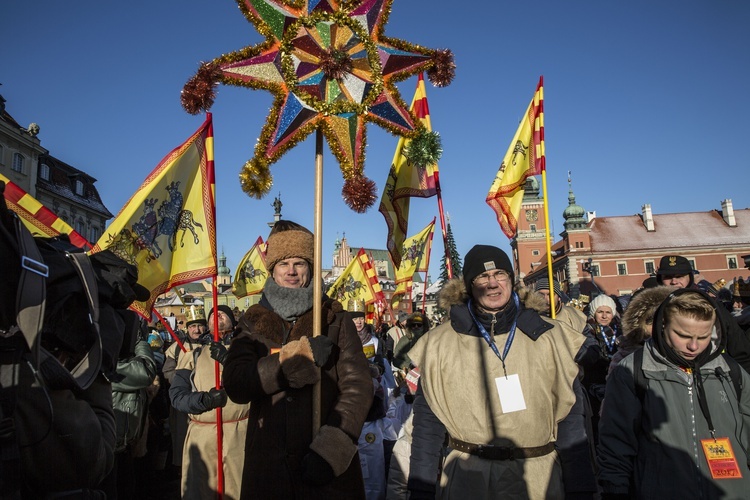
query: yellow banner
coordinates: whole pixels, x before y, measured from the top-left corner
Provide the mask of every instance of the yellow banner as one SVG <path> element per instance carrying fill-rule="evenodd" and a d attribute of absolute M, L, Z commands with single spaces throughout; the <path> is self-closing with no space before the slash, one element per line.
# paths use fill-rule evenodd
<path fill-rule="evenodd" d="M 378 295 L 382 296 L 382 291 L 373 270 L 368 257 L 362 248 L 357 255 L 329 289 L 327 293 L 329 297 L 337 299 L 346 309 L 350 301 L 359 300 L 364 300 L 366 304 L 374 303 Z"/>
<path fill-rule="evenodd" d="M 109 226 L 91 251 L 93 253 L 107 249 L 139 268 L 138 282 L 152 292 L 148 302 L 134 302 L 131 307 L 145 317 L 151 317 L 151 309 L 157 296 L 178 285 L 217 275 L 217 266 L 213 183 L 214 185 L 213 138 L 210 113 L 205 122 L 187 141 L 167 155 L 151 173 Z"/>
<path fill-rule="evenodd" d="M 541 173 L 543 166 L 544 149 L 543 132 L 543 87 L 541 80 L 505 155 L 487 196 L 486 201 L 495 212 L 500 226 L 509 239 L 515 237 L 524 191 L 524 186 L 527 178 Z"/>
<path fill-rule="evenodd" d="M 265 246 L 262 237 L 258 237 L 254 245 L 243 258 L 237 268 L 234 280 L 232 286 L 232 292 L 236 297 L 240 298 L 262 292 L 263 288 L 268 277 L 268 271 L 265 264 L 265 256 L 263 250 Z"/>
<path fill-rule="evenodd" d="M 415 272 L 425 272 L 431 245 L 432 237 L 434 232 L 435 218 L 421 231 L 415 235 L 405 240 L 402 250 L 402 259 L 401 264 L 396 270 L 396 284 L 406 280 L 411 280 Z"/>
<path fill-rule="evenodd" d="M 395 266 L 399 266 L 402 258 L 401 251 L 408 229 L 408 224 L 410 197 L 418 197 L 427 198 L 437 194 L 436 175 L 438 171 L 438 165 L 416 166 L 409 163 L 402 152 L 412 141 L 401 136 L 397 144 L 392 163 L 384 189 L 379 210 L 383 214 L 388 228 L 387 247 Z M 429 110 L 423 77 L 420 73 L 417 88 L 410 109 L 425 127 L 427 131 L 432 131 Z"/>

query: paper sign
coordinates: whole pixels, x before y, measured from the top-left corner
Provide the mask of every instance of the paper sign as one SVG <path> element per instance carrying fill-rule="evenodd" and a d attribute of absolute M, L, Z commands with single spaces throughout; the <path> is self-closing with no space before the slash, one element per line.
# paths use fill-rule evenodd
<path fill-rule="evenodd" d="M 525 400 L 522 391 L 520 381 L 518 374 L 514 374 L 506 377 L 499 377 L 495 379 L 501 406 L 503 413 L 509 413 L 526 409 Z"/>

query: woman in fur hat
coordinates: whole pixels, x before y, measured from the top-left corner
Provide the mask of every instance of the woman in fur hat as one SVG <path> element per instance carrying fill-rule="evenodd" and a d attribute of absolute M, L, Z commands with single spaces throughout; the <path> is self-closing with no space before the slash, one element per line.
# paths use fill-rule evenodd
<path fill-rule="evenodd" d="M 242 498 L 364 499 L 364 489 L 357 449 L 357 442 L 373 397 L 372 381 L 362 346 L 351 318 L 337 301 L 324 297 L 321 313 L 321 335 L 313 338 L 313 308 L 312 267 L 314 246 L 312 233 L 300 225 L 287 221 L 277 221 L 267 241 L 266 263 L 271 277 L 266 281 L 260 303 L 250 307 L 239 321 L 239 331 L 232 343 L 224 368 L 224 386 L 231 401 L 250 404 L 250 418 L 245 447 L 245 460 L 242 484 Z M 321 386 L 320 429 L 313 435 L 313 387 L 319 381 Z"/>
<path fill-rule="evenodd" d="M 555 446 L 558 424 L 570 411 L 575 401 L 572 384 L 579 371 L 574 359 L 586 337 L 559 323 L 546 321 L 535 311 L 527 308 L 514 289 L 514 272 L 507 254 L 495 246 L 476 245 L 465 256 L 463 281 L 453 280 L 446 284 L 441 295 L 441 306 L 450 310 L 450 320 L 426 333 L 409 352 L 409 357 L 419 367 L 421 376 L 414 403 L 412 450 L 408 485 L 411 499 L 435 498 L 437 490 L 440 498 L 482 499 L 517 498 L 563 498 L 565 494 L 560 463 Z M 447 431 L 451 451 L 445 459 L 439 487 L 436 483 L 440 471 L 441 447 Z"/>

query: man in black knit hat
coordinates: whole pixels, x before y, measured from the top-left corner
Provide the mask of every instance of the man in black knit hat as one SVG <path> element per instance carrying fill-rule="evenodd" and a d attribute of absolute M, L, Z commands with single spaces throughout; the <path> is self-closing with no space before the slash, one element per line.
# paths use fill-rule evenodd
<path fill-rule="evenodd" d="M 508 255 L 496 246 L 476 245 L 465 255 L 463 280 L 448 281 L 441 293 L 439 304 L 450 312 L 450 320 L 424 334 L 408 354 L 421 373 L 414 404 L 414 425 L 408 486 L 412 499 L 435 498 L 442 443 L 447 431 L 450 451 L 443 462 L 440 489 L 441 498 L 459 497 L 481 499 L 508 497 L 519 498 L 565 498 L 561 468 L 554 442 L 558 432 L 557 425 L 570 411 L 576 399 L 571 385 L 579 370 L 574 359 L 584 341 L 583 335 L 558 322 L 547 321 L 536 311 L 526 307 L 525 300 L 534 293 L 527 289 L 514 290 L 514 272 Z"/>

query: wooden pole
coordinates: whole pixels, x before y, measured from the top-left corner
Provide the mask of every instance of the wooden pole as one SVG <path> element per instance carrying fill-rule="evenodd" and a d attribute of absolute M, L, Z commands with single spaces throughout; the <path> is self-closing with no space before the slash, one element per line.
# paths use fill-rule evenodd
<path fill-rule="evenodd" d="M 223 499 L 224 489 L 223 452 L 223 430 L 222 407 L 216 407 L 217 436 L 217 455 L 218 459 L 217 470 L 217 499 Z M 213 316 L 213 338 L 214 342 L 220 342 L 218 323 L 218 302 L 217 275 L 214 275 L 212 280 Z M 220 390 L 221 384 L 220 363 L 215 360 L 215 388 Z"/>
<path fill-rule="evenodd" d="M 313 291 L 313 337 L 321 335 L 323 290 L 322 275 L 322 240 L 323 232 L 322 228 L 323 198 L 323 135 L 319 127 L 316 131 L 315 174 L 314 241 L 314 261 L 312 281 Z M 312 424 L 313 436 L 316 435 L 321 426 L 321 381 L 313 385 L 312 410 Z"/>

